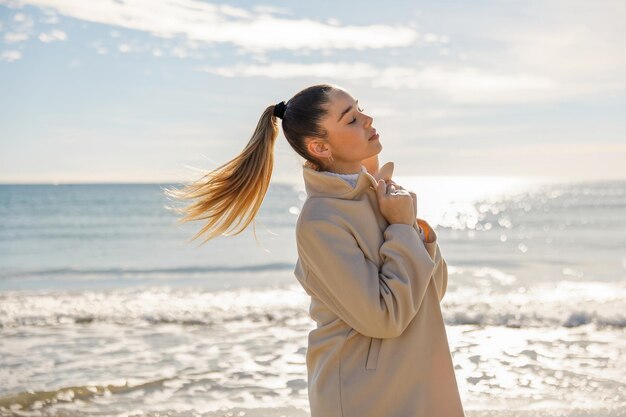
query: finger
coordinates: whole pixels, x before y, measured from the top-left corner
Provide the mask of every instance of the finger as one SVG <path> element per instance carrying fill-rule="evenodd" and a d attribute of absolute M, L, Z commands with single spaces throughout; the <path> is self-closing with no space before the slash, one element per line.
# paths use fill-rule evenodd
<path fill-rule="evenodd" d="M 403 189 L 405 188 L 400 185 L 396 183 L 392 180 L 389 181 L 397 188 L 395 189 Z"/>
<path fill-rule="evenodd" d="M 377 195 L 380 197 L 387 192 L 387 187 L 384 181 L 382 180 L 378 180 L 377 185 Z"/>

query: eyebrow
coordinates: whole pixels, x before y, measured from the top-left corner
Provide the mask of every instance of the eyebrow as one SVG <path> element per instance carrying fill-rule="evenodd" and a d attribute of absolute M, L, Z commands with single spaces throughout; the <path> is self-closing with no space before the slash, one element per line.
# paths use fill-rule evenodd
<path fill-rule="evenodd" d="M 338 120 L 336 121 L 338 122 L 342 119 L 344 115 L 350 111 L 353 107 L 351 104 L 349 107 L 342 112 Z M 359 99 L 355 100 L 355 101 L 358 106 L 358 100 Z"/>

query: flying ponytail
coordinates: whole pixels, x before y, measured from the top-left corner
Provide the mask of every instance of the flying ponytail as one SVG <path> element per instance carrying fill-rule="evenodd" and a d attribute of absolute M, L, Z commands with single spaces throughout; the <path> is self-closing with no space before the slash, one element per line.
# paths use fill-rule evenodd
<path fill-rule="evenodd" d="M 275 105 L 271 105 L 265 109 L 248 144 L 238 156 L 207 173 L 197 180 L 179 189 L 165 189 L 165 195 L 180 200 L 195 200 L 184 208 L 171 208 L 184 216 L 176 222 L 183 223 L 199 220 L 207 220 L 205 224 L 189 241 L 193 241 L 204 234 L 206 237 L 201 244 L 220 235 L 228 236 L 240 234 L 254 219 L 259 210 L 269 186 L 274 163 L 273 151 L 278 132 L 274 110 Z M 256 227 L 254 233 L 256 240 Z"/>
<path fill-rule="evenodd" d="M 178 189 L 172 188 L 163 190 L 166 195 L 177 200 L 194 200 L 183 208 L 166 207 L 184 216 L 176 222 L 181 223 L 206 219 L 205 224 L 190 240 L 190 242 L 205 234 L 202 244 L 215 237 L 222 235 L 227 236 L 240 234 L 254 220 L 269 187 L 274 164 L 274 147 L 278 133 L 277 119 L 281 118 L 284 135 L 293 149 L 306 160 L 305 165 L 318 169 L 323 166 L 322 162 L 308 153 L 305 141 L 311 138 L 326 140 L 328 134 L 321 126 L 320 121 L 328 114 L 325 105 L 329 100 L 328 95 L 335 87 L 329 84 L 318 84 L 303 89 L 286 102 L 268 106 L 261 115 L 254 132 L 246 147 L 238 156 L 204 175 L 197 180 Z M 257 242 L 256 227 L 253 233 Z"/>

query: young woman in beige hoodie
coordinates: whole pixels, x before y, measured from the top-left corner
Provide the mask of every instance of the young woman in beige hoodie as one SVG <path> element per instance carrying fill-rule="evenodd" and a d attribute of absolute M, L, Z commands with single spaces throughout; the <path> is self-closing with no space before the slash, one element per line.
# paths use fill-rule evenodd
<path fill-rule="evenodd" d="M 455 375 L 440 304 L 447 287 L 447 265 L 441 253 L 435 232 L 425 220 L 418 218 L 416 195 L 392 181 L 393 162 L 379 166 L 378 159 L 382 146 L 372 120 L 346 90 L 334 85 L 320 84 L 303 89 L 287 101 L 266 108 L 249 143 L 240 155 L 181 190 L 168 190 L 168 195 L 196 201 L 184 209 L 182 222 L 207 219 L 206 224 L 192 239 L 206 234 L 205 241 L 225 233 L 236 220 L 244 223 L 234 234 L 240 233 L 253 221 L 268 188 L 273 166 L 273 146 L 278 135 L 277 118 L 281 118 L 284 136 L 295 151 L 304 158 L 303 173 L 307 197 L 296 223 L 296 243 L 299 256 L 293 274 L 311 298 L 309 313 L 317 326 L 309 333 L 306 357 L 309 401 L 312 417 L 463 417 L 464 413 Z"/>

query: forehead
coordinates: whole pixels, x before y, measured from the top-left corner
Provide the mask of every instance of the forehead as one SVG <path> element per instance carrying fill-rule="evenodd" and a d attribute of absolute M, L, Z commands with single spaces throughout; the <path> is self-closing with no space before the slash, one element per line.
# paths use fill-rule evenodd
<path fill-rule="evenodd" d="M 336 111 L 340 113 L 346 107 L 352 104 L 355 100 L 349 93 L 343 90 L 339 89 L 333 89 L 329 94 L 329 108 Z"/>
<path fill-rule="evenodd" d="M 331 122 L 336 123 L 342 112 L 344 112 L 349 106 L 354 105 L 355 100 L 348 92 L 339 89 L 335 89 L 328 93 L 329 102 L 327 104 L 327 110 L 328 112 L 326 120 Z"/>

